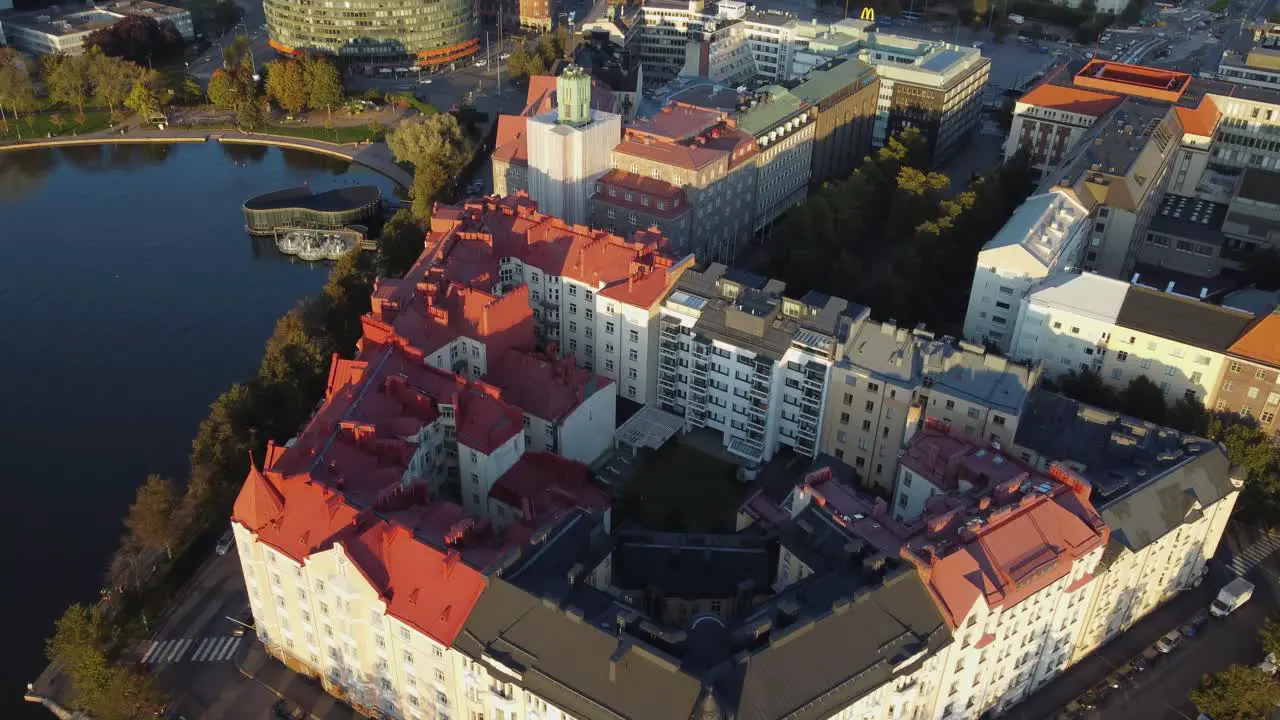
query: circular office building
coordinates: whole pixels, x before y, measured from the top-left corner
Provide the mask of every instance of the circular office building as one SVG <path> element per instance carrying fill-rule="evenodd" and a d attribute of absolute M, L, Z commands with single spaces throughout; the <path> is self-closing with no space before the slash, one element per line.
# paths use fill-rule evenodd
<path fill-rule="evenodd" d="M 410 56 L 422 67 L 447 64 L 478 52 L 480 48 L 478 21 L 471 0 L 263 0 L 271 46 L 279 52 L 292 55 L 317 52 L 366 61 L 399 61 Z"/>
<path fill-rule="evenodd" d="M 361 223 L 373 217 L 379 210 L 380 190 L 375 186 L 352 186 L 315 194 L 306 186 L 275 191 L 246 200 L 243 207 L 247 232 L 257 235 L 271 235 L 281 231 L 296 229 L 337 230 Z"/>

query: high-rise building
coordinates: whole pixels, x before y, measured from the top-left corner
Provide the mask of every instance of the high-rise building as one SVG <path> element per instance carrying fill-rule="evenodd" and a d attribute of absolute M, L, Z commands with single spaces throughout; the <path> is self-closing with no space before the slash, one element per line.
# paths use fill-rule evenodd
<path fill-rule="evenodd" d="M 595 182 L 610 169 L 611 151 L 621 137 L 621 116 L 596 110 L 591 107 L 592 78 L 580 68 L 572 65 L 556 79 L 557 104 L 554 111 L 531 116 L 527 119 L 526 132 L 528 151 L 527 181 L 529 194 L 542 210 L 571 224 L 585 224 L 588 220 L 588 200 L 595 190 Z"/>
<path fill-rule="evenodd" d="M 341 3 L 313 3 L 308 0 L 265 0 L 264 5 L 270 44 L 277 52 L 292 55 L 318 52 L 364 62 L 393 62 L 408 59 L 423 67 L 449 66 L 482 50 L 476 9 L 471 0 L 434 0 L 399 5 L 393 9 L 368 0 L 351 0 Z"/>
<path fill-rule="evenodd" d="M 859 60 L 849 59 L 808 73 L 800 84 L 792 89 L 792 94 L 818 109 L 811 166 L 810 187 L 816 189 L 827 181 L 846 179 L 871 150 L 879 92 L 879 81 L 873 67 Z"/>

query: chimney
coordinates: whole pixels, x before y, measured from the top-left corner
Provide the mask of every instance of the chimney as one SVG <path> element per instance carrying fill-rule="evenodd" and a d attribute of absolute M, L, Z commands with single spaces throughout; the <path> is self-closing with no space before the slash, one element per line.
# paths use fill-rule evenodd
<path fill-rule="evenodd" d="M 978 507 L 979 511 L 985 511 L 989 509 L 991 503 L 991 499 L 989 495 L 985 495 L 978 499 Z"/>

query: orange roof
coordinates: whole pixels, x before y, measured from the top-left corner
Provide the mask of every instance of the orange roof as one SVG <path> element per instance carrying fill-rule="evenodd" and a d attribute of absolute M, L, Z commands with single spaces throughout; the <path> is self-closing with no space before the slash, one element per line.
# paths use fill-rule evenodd
<path fill-rule="evenodd" d="M 1280 314 L 1273 313 L 1257 319 L 1252 325 L 1228 350 L 1229 354 L 1270 366 L 1280 368 Z"/>
<path fill-rule="evenodd" d="M 612 380 L 577 367 L 572 356 L 558 358 L 542 353 L 531 353 L 509 350 L 494 358 L 490 358 L 484 380 L 502 389 L 502 398 L 534 416 L 552 422 L 561 421 L 570 414 L 588 397 L 600 389 L 612 384 Z"/>
<path fill-rule="evenodd" d="M 1176 103 L 1191 83 L 1191 74 L 1172 70 L 1093 59 L 1086 64 L 1074 77 L 1074 84 L 1077 86 Z"/>
<path fill-rule="evenodd" d="M 1117 96 L 1058 85 L 1045 81 L 1020 98 L 1018 102 L 1056 110 L 1095 117 L 1100 117 L 1120 103 L 1123 99 Z"/>
<path fill-rule="evenodd" d="M 452 645 L 486 584 L 481 573 L 461 562 L 461 556 L 455 549 L 441 550 L 417 539 L 405 526 L 378 520 L 345 541 L 344 545 L 353 562 L 386 603 L 388 613 L 406 622 L 446 646 Z"/>
<path fill-rule="evenodd" d="M 528 148 L 526 132 L 527 118 L 523 116 L 511 115 L 500 115 L 498 119 L 498 126 L 493 157 L 500 160 L 522 164 L 528 164 Z"/>
<path fill-rule="evenodd" d="M 1179 105 L 1175 106 L 1175 110 L 1186 134 L 1211 137 L 1216 130 L 1221 114 L 1216 105 L 1209 97 L 1205 96 L 1196 108 L 1190 108 Z"/>

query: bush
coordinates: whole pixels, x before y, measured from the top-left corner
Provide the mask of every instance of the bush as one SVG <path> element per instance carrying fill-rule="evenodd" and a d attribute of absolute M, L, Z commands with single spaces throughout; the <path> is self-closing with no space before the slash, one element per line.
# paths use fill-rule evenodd
<path fill-rule="evenodd" d="M 433 115 L 439 112 L 437 108 L 430 104 L 423 102 L 411 92 L 400 92 L 402 93 L 387 94 L 385 97 L 386 101 L 394 105 L 413 108 L 423 115 Z"/>

